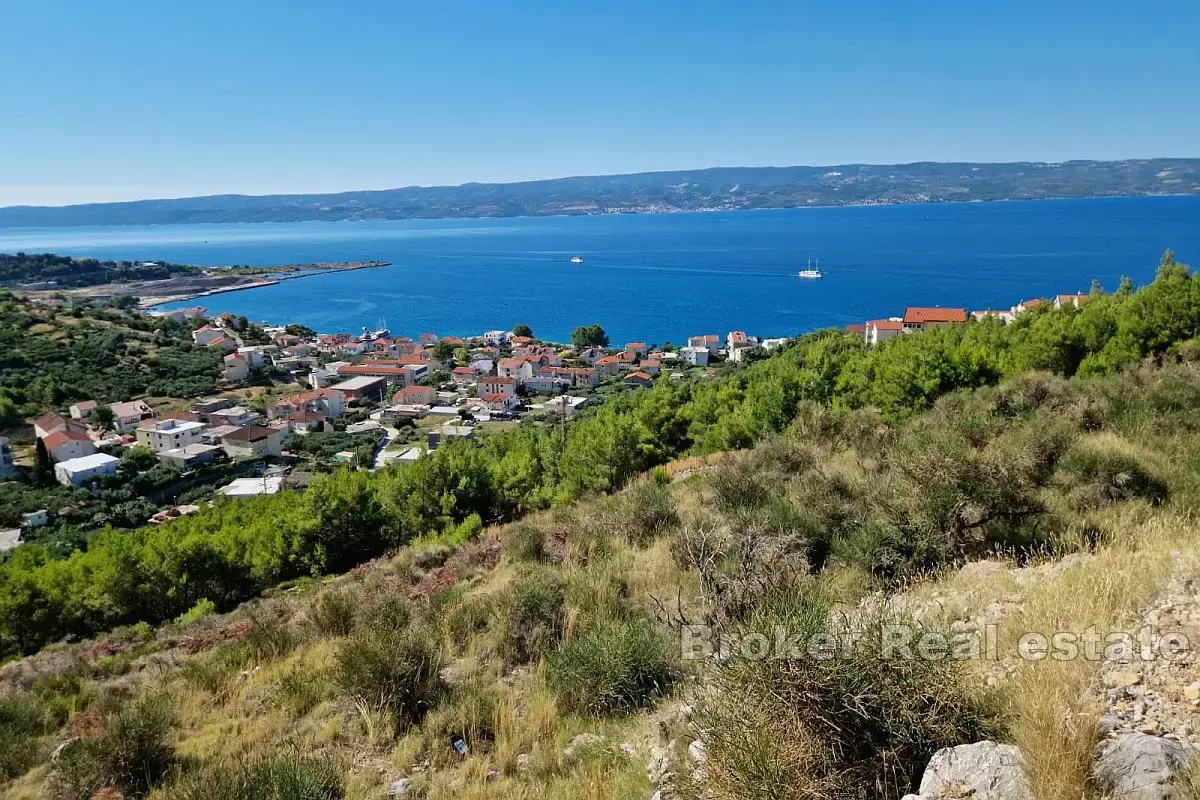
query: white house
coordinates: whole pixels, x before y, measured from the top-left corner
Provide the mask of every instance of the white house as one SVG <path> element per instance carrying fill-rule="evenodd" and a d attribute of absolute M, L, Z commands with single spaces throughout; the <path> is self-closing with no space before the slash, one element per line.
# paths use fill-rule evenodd
<path fill-rule="evenodd" d="M 205 346 L 216 340 L 224 337 L 224 333 L 217 328 L 207 324 L 193 331 L 193 340 L 196 345 Z"/>
<path fill-rule="evenodd" d="M 705 366 L 709 363 L 710 351 L 707 347 L 688 346 L 683 348 L 679 351 L 683 361 L 694 366 Z M 703 338 L 701 337 L 691 337 L 694 338 Z"/>
<path fill-rule="evenodd" d="M 89 418 L 92 412 L 97 407 L 98 403 L 93 400 L 88 400 L 73 404 L 69 408 L 70 414 L 73 419 L 82 420 Z"/>
<path fill-rule="evenodd" d="M 496 346 L 500 346 L 506 343 L 511 335 L 509 331 L 493 330 L 484 333 L 483 338 L 484 342 L 490 345 Z"/>
<path fill-rule="evenodd" d="M 184 421 L 172 419 L 146 421 L 136 429 L 136 438 L 139 444 L 148 447 L 155 453 L 159 453 L 193 444 L 197 444 L 203 442 L 203 433 L 206 427 L 203 423 L 192 421 Z"/>
<path fill-rule="evenodd" d="M 116 474 L 120 460 L 112 456 L 100 452 L 89 455 L 64 461 L 55 465 L 55 476 L 60 484 L 79 486 L 89 482 L 94 479 Z"/>
<path fill-rule="evenodd" d="M 224 378 L 231 383 L 240 383 L 245 381 L 249 378 L 250 366 L 248 360 L 240 354 L 231 354 L 224 356 Z"/>
<path fill-rule="evenodd" d="M 263 367 L 266 361 L 266 355 L 264 349 L 260 346 L 245 346 L 237 348 L 237 354 L 246 360 L 251 369 L 255 369 Z"/>
<path fill-rule="evenodd" d="M 138 400 L 120 403 L 115 403 L 110 406 L 114 416 L 116 429 L 120 432 L 126 432 L 135 428 L 143 421 L 154 417 L 155 413 L 145 402 Z"/>
<path fill-rule="evenodd" d="M 212 425 L 226 425 L 245 426 L 262 417 L 259 413 L 242 406 L 234 406 L 229 408 L 217 410 L 208 415 Z"/>
<path fill-rule="evenodd" d="M 694 336 L 688 338 L 688 347 L 706 349 L 710 355 L 715 355 L 719 352 L 721 345 L 720 336 L 713 334 L 708 335 Z"/>
<path fill-rule="evenodd" d="M 87 435 L 70 428 L 64 428 L 41 439 L 47 453 L 52 460 L 60 462 L 87 456 L 95 453 L 96 449 L 92 441 Z"/>
<path fill-rule="evenodd" d="M 870 320 L 866 321 L 865 343 L 872 346 L 891 338 L 903 334 L 904 330 L 902 319 L 897 318 Z"/>
<path fill-rule="evenodd" d="M 491 394 L 511 395 L 515 394 L 516 384 L 515 378 L 499 376 L 482 376 L 477 383 L 477 394 L 481 397 Z"/>

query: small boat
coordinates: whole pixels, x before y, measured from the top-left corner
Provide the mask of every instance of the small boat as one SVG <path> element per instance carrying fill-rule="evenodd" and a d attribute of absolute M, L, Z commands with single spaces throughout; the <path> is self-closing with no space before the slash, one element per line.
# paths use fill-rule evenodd
<path fill-rule="evenodd" d="M 819 258 L 814 269 L 811 258 L 808 263 L 808 268 L 798 271 L 797 276 L 803 279 L 818 279 L 823 278 L 823 274 L 820 270 L 819 265 Z"/>
<path fill-rule="evenodd" d="M 584 263 L 583 257 L 579 255 L 575 255 L 570 258 L 570 263 L 575 264 L 580 264 Z"/>

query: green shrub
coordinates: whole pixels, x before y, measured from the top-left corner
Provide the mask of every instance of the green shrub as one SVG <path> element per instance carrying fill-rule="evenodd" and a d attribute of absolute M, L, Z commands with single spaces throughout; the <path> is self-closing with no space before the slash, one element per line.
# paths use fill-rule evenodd
<path fill-rule="evenodd" d="M 830 622 L 828 605 L 819 599 L 801 598 L 790 604 L 775 604 L 740 631 L 761 633 L 772 643 L 780 629 L 799 642 L 800 651 L 781 658 L 747 659 L 735 648 L 730 659 L 711 673 L 710 690 L 698 699 L 694 721 L 707 748 L 706 776 L 701 789 L 715 800 L 738 798 L 778 798 L 789 800 L 816 798 L 898 798 L 915 789 L 932 754 L 941 748 L 978 741 L 1001 733 L 994 707 L 982 699 L 958 661 L 885 655 L 884 632 L 896 624 L 920 631 L 910 620 L 863 617 L 852 627 Z M 843 643 L 828 659 L 808 653 L 806 642 Z M 854 645 L 846 645 L 848 635 L 854 635 Z M 816 633 L 831 637 L 814 641 Z"/>
<path fill-rule="evenodd" d="M 363 614 L 361 626 L 367 630 L 378 632 L 394 632 L 404 630 L 409 624 L 412 617 L 412 612 L 408 603 L 402 596 L 394 595 L 388 597 L 369 609 Z"/>
<path fill-rule="evenodd" d="M 455 688 L 446 701 L 428 715 L 421 726 L 427 740 L 434 744 L 433 755 L 436 761 L 443 761 L 438 756 L 445 756 L 457 761 L 457 753 L 450 749 L 449 742 L 460 736 L 474 754 L 483 751 L 495 740 L 499 720 L 502 698 L 494 685 L 471 683 L 464 686 Z"/>
<path fill-rule="evenodd" d="M 598 716 L 639 710 L 667 691 L 677 677 L 676 658 L 670 642 L 651 622 L 641 618 L 622 620 L 609 618 L 598 622 L 585 633 L 564 644 L 547 658 L 547 683 L 557 693 L 563 708 L 575 713 Z"/>
<path fill-rule="evenodd" d="M 296 645 L 296 637 L 285 623 L 277 620 L 261 619 L 256 619 L 248 637 L 247 642 L 255 659 L 260 662 L 272 661 L 287 655 Z"/>
<path fill-rule="evenodd" d="M 294 666 L 281 677 L 277 689 L 278 703 L 294 717 L 302 717 L 326 697 L 328 689 L 328 677 L 323 671 L 316 671 L 299 666 Z"/>
<path fill-rule="evenodd" d="M 195 603 L 192 608 L 177 617 L 173 623 L 181 627 L 188 627 L 198 622 L 205 617 L 216 612 L 215 605 L 210 599 L 202 598 Z"/>
<path fill-rule="evenodd" d="M 251 657 L 252 651 L 248 645 L 239 643 L 227 643 L 206 654 L 198 655 L 183 663 L 180 669 L 180 675 L 186 682 L 211 693 L 219 693 L 234 675 L 245 668 Z"/>
<path fill-rule="evenodd" d="M 504 555 L 511 561 L 519 563 L 532 562 L 540 562 L 546 559 L 546 534 L 542 529 L 530 523 L 519 523 L 506 532 L 502 542 Z"/>
<path fill-rule="evenodd" d="M 669 488 L 661 483 L 648 481 L 631 488 L 623 497 L 623 529 L 629 542 L 637 547 L 645 547 L 669 528 L 678 524 L 678 517 L 675 511 Z"/>
<path fill-rule="evenodd" d="M 734 512 L 744 509 L 762 506 L 779 494 L 778 480 L 768 480 L 766 475 L 754 469 L 747 459 L 739 462 L 726 463 L 711 471 L 709 475 L 709 483 L 714 493 L 714 500 L 717 507 L 724 512 Z"/>
<path fill-rule="evenodd" d="M 191 774 L 170 786 L 170 796 L 176 800 L 341 800 L 345 795 L 345 789 L 342 764 L 330 759 L 306 757 L 292 753 L 257 761 L 219 761 Z"/>
<path fill-rule="evenodd" d="M 1085 508 L 1093 505 L 1137 499 L 1143 499 L 1154 504 L 1165 502 L 1169 494 L 1167 485 L 1134 457 L 1126 454 L 1085 446 L 1071 450 L 1062 461 L 1061 469 L 1071 487 L 1071 499 L 1076 506 Z"/>
<path fill-rule="evenodd" d="M 550 651 L 561 639 L 564 631 L 566 582 L 553 567 L 536 567 L 525 570 L 515 578 L 513 586 L 500 601 L 499 613 L 502 630 L 502 645 L 506 659 L 511 663 L 523 663 L 536 660 Z"/>
<path fill-rule="evenodd" d="M 450 632 L 460 641 L 464 641 L 472 634 L 485 630 L 495 615 L 495 599 L 492 595 L 477 594 L 464 596 L 454 605 L 448 609 L 448 623 Z"/>
<path fill-rule="evenodd" d="M 0 781 L 18 777 L 45 758 L 49 748 L 49 737 L 62 723 L 30 693 L 0 697 Z"/>
<path fill-rule="evenodd" d="M 314 626 L 324 636 L 348 636 L 354 628 L 358 612 L 358 601 L 356 595 L 349 591 L 330 590 L 321 593 L 311 607 L 309 617 Z"/>
<path fill-rule="evenodd" d="M 439 673 L 443 664 L 440 652 L 433 636 L 420 629 L 362 626 L 341 646 L 333 676 L 335 685 L 365 711 L 387 713 L 391 719 L 395 730 L 400 731 L 420 721 L 441 699 L 446 689 Z"/>
<path fill-rule="evenodd" d="M 109 719 L 99 737 L 74 741 L 60 754 L 50 778 L 50 793 L 57 800 L 86 800 L 103 787 L 115 788 L 128 798 L 144 797 L 164 780 L 176 763 L 173 737 L 176 720 L 174 712 L 166 698 L 161 696 L 150 696 L 132 702 Z"/>

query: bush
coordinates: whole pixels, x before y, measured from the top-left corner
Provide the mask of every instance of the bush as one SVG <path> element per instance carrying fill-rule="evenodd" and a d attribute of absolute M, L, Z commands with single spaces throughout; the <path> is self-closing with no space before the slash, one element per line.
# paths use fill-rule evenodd
<path fill-rule="evenodd" d="M 1086 446 L 1071 450 L 1062 461 L 1061 470 L 1072 488 L 1071 499 L 1077 507 L 1086 508 L 1094 505 L 1124 501 L 1139 498 L 1157 505 L 1165 501 L 1169 494 L 1167 485 L 1131 455 Z"/>
<path fill-rule="evenodd" d="M 455 689 L 445 702 L 427 716 L 422 726 L 426 740 L 433 745 L 432 755 L 437 761 L 439 755 L 458 760 L 458 754 L 450 748 L 449 743 L 460 736 L 473 753 L 478 753 L 495 740 L 498 726 L 502 698 L 496 688 L 490 685 L 472 683 Z"/>
<path fill-rule="evenodd" d="M 247 642 L 256 660 L 260 662 L 275 660 L 288 654 L 296 645 L 296 638 L 286 624 L 276 620 L 256 620 L 247 638 Z"/>
<path fill-rule="evenodd" d="M 667 486 L 657 482 L 649 481 L 632 488 L 624 494 L 623 502 L 624 531 L 629 542 L 638 548 L 647 546 L 666 530 L 678 524 L 678 517 L 675 511 L 671 494 Z"/>
<path fill-rule="evenodd" d="M 282 676 L 277 687 L 279 705 L 283 707 L 294 717 L 302 717 L 326 697 L 327 689 L 327 677 L 322 671 L 315 671 L 298 666 L 294 667 Z"/>
<path fill-rule="evenodd" d="M 526 570 L 515 578 L 513 588 L 501 599 L 499 612 L 502 629 L 502 646 L 506 659 L 511 663 L 523 663 L 536 660 L 550 651 L 562 639 L 565 623 L 566 582 L 553 567 L 541 567 Z"/>
<path fill-rule="evenodd" d="M 671 644 L 661 632 L 645 619 L 619 620 L 610 618 L 598 622 L 582 635 L 564 644 L 547 658 L 547 684 L 556 692 L 564 708 L 575 713 L 598 716 L 614 713 L 628 713 L 641 709 L 666 692 L 678 676 Z"/>
<path fill-rule="evenodd" d="M 848 633 L 857 636 L 854 644 L 833 654 L 833 658 L 816 658 L 802 651 L 795 657 L 750 660 L 735 653 L 733 659 L 714 670 L 710 690 L 697 703 L 695 721 L 709 754 L 702 789 L 715 800 L 738 798 L 863 798 L 900 797 L 915 789 L 932 754 L 941 748 L 978 741 L 1000 733 L 995 711 L 978 697 L 957 661 L 883 656 L 885 625 L 913 623 L 879 616 L 860 618 L 855 625 L 831 624 L 828 605 L 819 599 L 802 598 L 789 604 L 776 604 L 740 631 L 762 633 L 772 642 L 780 627 L 804 646 L 816 633 L 833 637 L 826 642 L 844 642 Z"/>
<path fill-rule="evenodd" d="M 206 598 L 202 598 L 195 603 L 188 611 L 180 615 L 174 620 L 174 624 L 181 627 L 188 627 L 198 622 L 205 617 L 215 612 L 215 604 Z"/>
<path fill-rule="evenodd" d="M 411 608 L 405 599 L 400 596 L 394 595 L 386 598 L 366 611 L 362 619 L 362 627 L 369 631 L 382 632 L 395 632 L 403 630 L 409 625 L 412 615 Z"/>
<path fill-rule="evenodd" d="M 504 555 L 511 561 L 519 563 L 526 562 L 539 562 L 546 559 L 546 535 L 544 531 L 531 523 L 519 523 L 506 532 L 502 542 Z"/>
<path fill-rule="evenodd" d="M 358 612 L 358 602 L 356 596 L 348 591 L 329 590 L 320 594 L 310 609 L 309 617 L 315 628 L 324 636 L 348 636 L 354 628 Z"/>
<path fill-rule="evenodd" d="M 724 512 L 733 512 L 764 505 L 779 494 L 778 481 L 767 480 L 767 476 L 753 468 L 747 458 L 740 462 L 728 462 L 711 471 L 708 481 L 714 493 L 714 500 L 717 507 Z"/>
<path fill-rule="evenodd" d="M 345 795 L 343 769 L 339 763 L 329 759 L 304 757 L 296 754 L 287 754 L 256 762 L 232 761 L 218 762 L 190 775 L 171 786 L 170 796 L 176 800 L 341 800 Z"/>
<path fill-rule="evenodd" d="M 176 719 L 173 710 L 164 696 L 149 696 L 133 702 L 108 720 L 100 737 L 75 741 L 60 754 L 50 779 L 50 792 L 58 800 L 87 800 L 101 788 L 115 788 L 128 798 L 142 798 L 161 783 L 177 762 L 172 737 Z"/>
<path fill-rule="evenodd" d="M 252 654 L 251 649 L 245 644 L 229 643 L 216 648 L 208 654 L 199 655 L 187 661 L 181 666 L 180 675 L 187 682 L 210 693 L 220 692 L 233 675 L 245 668 Z"/>
<path fill-rule="evenodd" d="M 440 652 L 433 637 L 424 631 L 410 628 L 400 629 L 384 625 L 376 626 L 361 626 L 340 648 L 334 673 L 334 684 L 364 711 L 386 713 L 391 719 L 394 729 L 399 731 L 419 722 L 442 698 L 446 688 L 439 675 L 443 664 Z"/>
<path fill-rule="evenodd" d="M 0 781 L 20 776 L 36 764 L 41 762 L 47 754 L 49 741 L 47 737 L 59 727 L 59 720 L 34 697 L 28 694 L 0 697 Z"/>

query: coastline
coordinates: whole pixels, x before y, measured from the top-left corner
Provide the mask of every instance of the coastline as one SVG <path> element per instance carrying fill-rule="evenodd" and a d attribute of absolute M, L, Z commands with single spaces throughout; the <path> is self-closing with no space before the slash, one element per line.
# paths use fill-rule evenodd
<path fill-rule="evenodd" d="M 269 279 L 216 287 L 193 292 L 143 296 L 139 296 L 139 309 L 148 310 L 172 303 L 181 302 L 222 294 L 276 285 L 285 281 L 298 279 L 337 272 L 345 272 L 390 266 L 392 262 L 377 260 L 361 262 L 331 262 L 251 268 L 251 274 L 269 274 L 283 270 L 298 273 L 278 275 Z M 233 269 L 239 268 L 206 268 L 206 270 Z"/>

